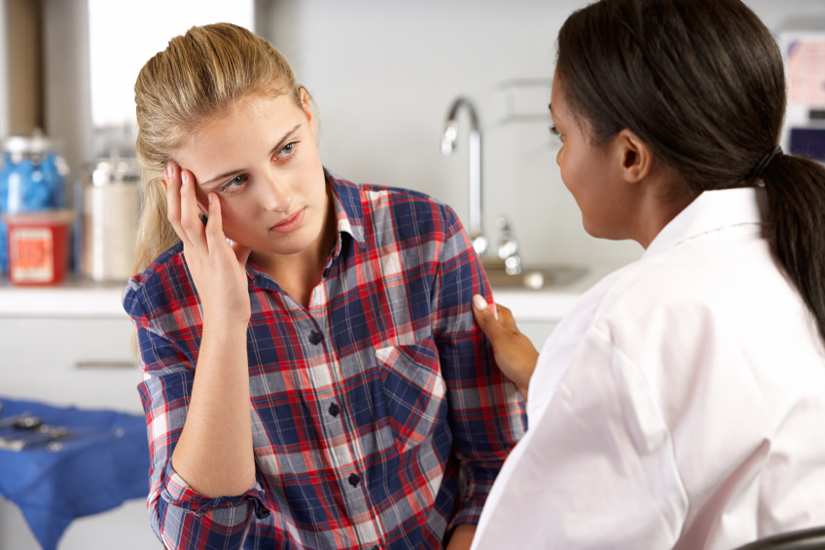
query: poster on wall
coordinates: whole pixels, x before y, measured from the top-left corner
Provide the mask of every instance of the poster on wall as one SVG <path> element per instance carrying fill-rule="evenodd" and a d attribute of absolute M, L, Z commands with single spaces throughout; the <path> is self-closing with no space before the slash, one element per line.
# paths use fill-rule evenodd
<path fill-rule="evenodd" d="M 789 153 L 825 162 L 825 31 L 821 32 L 806 31 L 804 32 L 787 32 L 782 35 L 780 41 L 785 59 L 788 99 L 788 105 L 783 132 L 782 145 Z"/>
<path fill-rule="evenodd" d="M 807 106 L 809 108 L 825 108 L 825 33 L 788 34 L 784 41 L 788 81 L 788 103 Z"/>

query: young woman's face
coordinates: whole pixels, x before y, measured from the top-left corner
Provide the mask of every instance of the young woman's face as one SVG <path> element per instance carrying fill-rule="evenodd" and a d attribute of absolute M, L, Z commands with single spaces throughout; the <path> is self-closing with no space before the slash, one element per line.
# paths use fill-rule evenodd
<path fill-rule="evenodd" d="M 611 142 L 601 147 L 593 145 L 588 123 L 575 118 L 566 100 L 564 88 L 557 74 L 552 84 L 551 113 L 554 126 L 562 143 L 556 159 L 564 183 L 575 199 L 581 211 L 584 228 L 591 236 L 612 239 L 628 238 L 628 213 L 633 211 L 632 199 L 621 182 L 619 154 Z"/>
<path fill-rule="evenodd" d="M 312 114 L 305 100 L 302 108 L 289 96 L 270 97 L 255 95 L 243 99 L 226 114 L 208 122 L 197 131 L 185 146 L 176 151 L 175 159 L 183 169 L 190 170 L 195 176 L 199 204 L 206 205 L 208 193 L 215 192 L 220 199 L 224 232 L 228 238 L 255 250 L 277 254 L 292 254 L 303 251 L 319 240 L 328 209 L 325 178 L 315 142 L 316 131 Z"/>

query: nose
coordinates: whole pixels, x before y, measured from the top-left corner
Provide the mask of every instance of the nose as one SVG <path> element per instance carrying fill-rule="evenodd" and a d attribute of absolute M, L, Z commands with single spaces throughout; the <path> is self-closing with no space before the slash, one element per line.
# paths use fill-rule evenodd
<path fill-rule="evenodd" d="M 274 174 L 268 174 L 265 182 L 262 200 L 262 203 L 267 210 L 279 212 L 284 212 L 288 211 L 293 200 L 293 194 L 286 182 L 280 181 Z"/>

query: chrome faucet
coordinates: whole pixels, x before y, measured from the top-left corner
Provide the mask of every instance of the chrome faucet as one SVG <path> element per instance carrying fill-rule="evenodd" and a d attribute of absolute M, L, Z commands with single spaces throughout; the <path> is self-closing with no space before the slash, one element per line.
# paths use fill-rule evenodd
<path fill-rule="evenodd" d="M 448 114 L 442 139 L 442 153 L 449 156 L 454 151 L 458 133 L 456 117 L 461 107 L 465 107 L 469 111 L 471 127 L 469 137 L 469 187 L 470 207 L 469 230 L 471 240 L 474 248 L 479 256 L 484 256 L 488 250 L 488 241 L 483 231 L 482 208 L 481 145 L 481 135 L 476 109 L 468 99 L 460 96 L 454 100 Z"/>

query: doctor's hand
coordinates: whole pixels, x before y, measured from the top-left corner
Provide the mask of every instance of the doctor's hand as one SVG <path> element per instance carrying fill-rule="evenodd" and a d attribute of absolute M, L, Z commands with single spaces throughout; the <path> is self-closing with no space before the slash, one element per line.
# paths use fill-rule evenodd
<path fill-rule="evenodd" d="M 245 265 L 252 249 L 235 244 L 229 244 L 223 231 L 220 199 L 216 193 L 209 193 L 207 197 L 208 207 L 208 220 L 206 225 L 201 221 L 197 195 L 197 185 L 192 171 L 181 169 L 175 162 L 169 162 L 163 177 L 167 192 L 167 214 L 170 222 L 183 243 L 184 257 L 192 277 L 202 305 L 204 322 L 236 323 L 248 324 L 251 314 L 251 309 Z"/>
<path fill-rule="evenodd" d="M 519 331 L 510 310 L 500 305 L 490 306 L 482 295 L 474 295 L 473 300 L 473 311 L 475 318 L 481 329 L 490 341 L 493 347 L 495 360 L 503 374 L 516 385 L 518 390 L 526 401 L 527 397 L 529 381 L 535 368 L 539 354 L 529 339 Z M 498 314 L 497 320 L 493 307 Z"/>

